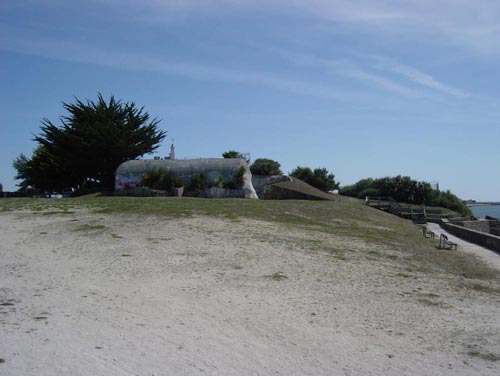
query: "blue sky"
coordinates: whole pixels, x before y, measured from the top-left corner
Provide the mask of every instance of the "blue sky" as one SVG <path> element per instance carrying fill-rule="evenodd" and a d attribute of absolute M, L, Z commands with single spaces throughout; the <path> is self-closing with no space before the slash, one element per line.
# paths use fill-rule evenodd
<path fill-rule="evenodd" d="M 15 190 L 13 161 L 21 152 L 29 156 L 35 146 L 32 135 L 37 134 L 43 117 L 56 122 L 63 113 L 61 102 L 71 102 L 74 97 L 94 100 L 99 92 L 141 105 L 152 115 L 163 120 L 160 125 L 169 135 L 157 154 L 167 155 L 173 137 L 178 158 L 217 157 L 230 148 L 251 154 L 252 159 L 264 157 L 279 160 L 285 173 L 298 166 L 327 167 L 343 185 L 368 177 L 407 175 L 419 180 L 439 181 L 442 189 L 449 189 L 464 199 L 500 200 L 500 22 L 500 1 L 436 0 L 380 1 L 358 0 L 163 0 L 9 1 L 0 2 L 0 181 L 6 190 Z"/>

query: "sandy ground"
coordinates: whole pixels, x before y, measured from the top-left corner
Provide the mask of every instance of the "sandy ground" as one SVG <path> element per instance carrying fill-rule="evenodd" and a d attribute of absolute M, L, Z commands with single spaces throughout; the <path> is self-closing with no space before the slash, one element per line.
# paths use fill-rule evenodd
<path fill-rule="evenodd" d="M 366 375 L 500 375 L 500 304 L 500 295 L 451 288 L 445 277 L 423 278 L 415 271 L 406 279 L 387 257 L 382 260 L 366 257 L 374 247 L 359 240 L 304 231 L 291 231 L 282 225 L 246 220 L 237 222 L 211 218 L 172 219 L 83 213 L 66 216 L 22 213 L 0 213 L 0 359 L 0 375 Z M 398 249 L 378 249 L 386 254 L 398 254 Z M 324 246 L 314 249 L 319 240 Z"/>

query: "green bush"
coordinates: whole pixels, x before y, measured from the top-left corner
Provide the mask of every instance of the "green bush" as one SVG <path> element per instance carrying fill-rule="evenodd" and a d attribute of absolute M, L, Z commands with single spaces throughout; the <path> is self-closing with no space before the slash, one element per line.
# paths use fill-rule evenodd
<path fill-rule="evenodd" d="M 205 189 L 206 187 L 206 178 L 205 174 L 201 173 L 197 173 L 191 177 L 189 186 L 189 190 L 196 191 L 201 191 Z"/>
<path fill-rule="evenodd" d="M 216 177 L 214 181 L 216 187 L 221 188 L 223 188 L 225 183 L 224 184 L 224 180 L 223 177 L 219 175 L 219 176 Z"/>
<path fill-rule="evenodd" d="M 313 171 L 308 167 L 301 167 L 299 166 L 293 170 L 290 175 L 295 177 L 323 191 L 327 192 L 339 188 L 339 183 L 335 181 L 335 177 L 331 172 L 330 174 L 326 168 L 317 168 Z"/>
<path fill-rule="evenodd" d="M 268 176 L 273 175 L 282 175 L 281 167 L 280 163 L 270 159 L 262 158 L 257 158 L 254 162 L 250 167 L 251 173 L 257 175 L 264 175 Z"/>
<path fill-rule="evenodd" d="M 244 174 L 246 173 L 246 169 L 244 166 L 240 166 L 235 173 L 235 180 L 237 184 L 241 187 L 243 186 L 244 182 Z"/>
<path fill-rule="evenodd" d="M 369 196 L 376 196 L 391 197 L 398 202 L 414 204 L 424 204 L 430 206 L 437 206 L 447 208 L 467 216 L 472 216 L 472 213 L 468 207 L 464 205 L 460 199 L 449 191 L 444 192 L 437 190 L 433 190 L 430 184 L 426 182 L 414 180 L 407 176 L 399 175 L 395 177 L 386 177 L 375 179 L 369 178 L 363 179 L 352 185 L 341 187 L 340 194 L 348 196 L 362 198 Z"/>
<path fill-rule="evenodd" d="M 181 184 L 182 187 L 182 182 L 177 178 L 175 173 L 167 172 L 159 167 L 158 169 L 147 171 L 142 177 L 140 181 L 137 185 L 153 189 L 168 190 L 177 185 L 175 184 Z"/>
<path fill-rule="evenodd" d="M 233 150 L 230 150 L 223 153 L 222 152 L 222 157 L 227 159 L 238 158 L 245 158 L 243 154 L 237 151 Z"/>
<path fill-rule="evenodd" d="M 357 197 L 361 199 L 363 199 L 368 196 L 369 197 L 375 197 L 380 196 L 379 193 L 379 192 L 376 188 L 370 187 L 369 187 L 360 192 Z"/>

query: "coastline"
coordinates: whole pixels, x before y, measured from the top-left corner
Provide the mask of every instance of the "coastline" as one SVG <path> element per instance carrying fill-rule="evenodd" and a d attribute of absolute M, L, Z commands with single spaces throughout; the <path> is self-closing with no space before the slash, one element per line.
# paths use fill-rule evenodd
<path fill-rule="evenodd" d="M 480 202 L 476 203 L 470 204 L 464 204 L 468 207 L 481 206 L 490 206 L 494 205 L 495 206 L 500 205 L 500 202 Z"/>

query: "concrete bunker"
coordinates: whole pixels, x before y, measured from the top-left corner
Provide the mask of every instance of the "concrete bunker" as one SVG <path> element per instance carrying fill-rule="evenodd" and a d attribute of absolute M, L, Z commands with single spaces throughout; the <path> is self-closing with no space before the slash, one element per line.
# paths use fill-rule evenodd
<path fill-rule="evenodd" d="M 168 173 L 173 173 L 185 186 L 189 185 L 193 176 L 201 173 L 204 175 L 207 189 L 212 191 L 207 191 L 208 197 L 231 197 L 258 198 L 252 183 L 252 176 L 247 161 L 242 158 L 201 158 L 199 159 L 187 159 L 183 160 L 177 159 L 130 160 L 123 163 L 117 168 L 115 175 L 115 190 L 118 194 L 124 191 L 135 189 L 145 173 L 160 169 Z M 228 196 L 228 192 L 217 190 L 217 186 L 220 181 L 229 181 L 234 178 L 235 174 L 242 167 L 244 168 L 243 181 L 240 192 L 234 192 Z"/>

